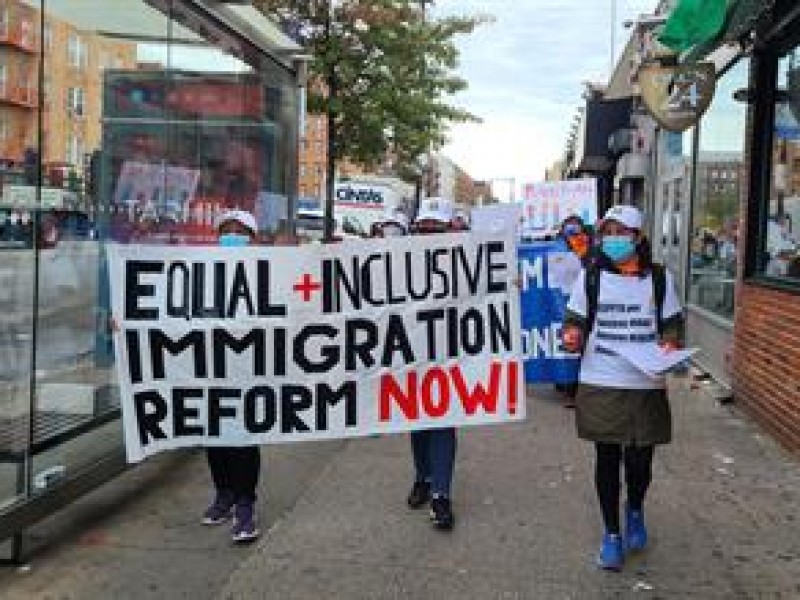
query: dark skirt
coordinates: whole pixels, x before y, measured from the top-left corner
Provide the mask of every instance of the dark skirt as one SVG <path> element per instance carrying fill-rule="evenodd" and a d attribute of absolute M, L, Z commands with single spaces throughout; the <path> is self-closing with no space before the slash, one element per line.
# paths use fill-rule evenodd
<path fill-rule="evenodd" d="M 578 436 L 588 441 L 640 446 L 670 443 L 672 435 L 672 419 L 666 389 L 639 390 L 604 387 L 586 384 L 580 384 L 576 398 L 576 424 Z"/>

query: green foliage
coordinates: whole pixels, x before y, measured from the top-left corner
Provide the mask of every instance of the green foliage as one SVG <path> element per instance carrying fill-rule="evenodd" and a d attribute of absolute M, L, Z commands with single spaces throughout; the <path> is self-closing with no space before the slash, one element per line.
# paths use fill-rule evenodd
<path fill-rule="evenodd" d="M 266 14 L 273 17 L 300 42 L 313 57 L 310 67 L 309 111 L 333 114 L 335 159 L 347 158 L 358 163 L 369 164 L 380 162 L 389 154 L 395 158 L 395 167 L 401 173 L 411 175 L 418 156 L 443 145 L 449 124 L 477 120 L 475 116 L 448 103 L 448 97 L 466 88 L 466 82 L 455 74 L 458 64 L 458 51 L 453 41 L 457 35 L 470 33 L 489 18 L 481 16 L 452 17 L 439 19 L 423 18 L 419 0 L 339 0 L 332 3 L 327 0 L 257 0 L 256 4 Z"/>

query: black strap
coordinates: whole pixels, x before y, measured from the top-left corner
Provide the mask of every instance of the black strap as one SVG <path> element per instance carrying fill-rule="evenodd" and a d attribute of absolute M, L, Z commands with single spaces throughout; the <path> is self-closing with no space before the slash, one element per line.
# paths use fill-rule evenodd
<path fill-rule="evenodd" d="M 666 274 L 664 266 L 658 263 L 654 263 L 651 270 L 656 316 L 656 324 L 659 337 L 663 336 L 664 325 L 663 312 L 663 308 L 666 292 Z"/>

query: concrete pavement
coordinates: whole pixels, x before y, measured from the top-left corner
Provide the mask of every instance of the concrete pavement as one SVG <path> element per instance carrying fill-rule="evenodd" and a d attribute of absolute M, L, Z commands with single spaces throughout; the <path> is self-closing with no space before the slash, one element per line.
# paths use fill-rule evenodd
<path fill-rule="evenodd" d="M 539 389 L 529 399 L 530 420 L 518 425 L 461 430 L 455 489 L 456 530 L 449 534 L 432 530 L 425 512 L 408 511 L 404 502 L 412 474 L 407 436 L 366 439 L 337 444 L 305 444 L 266 448 L 268 490 L 262 513 L 271 528 L 254 547 L 230 548 L 225 531 L 204 529 L 196 523 L 208 482 L 202 455 L 162 457 L 113 482 L 34 531 L 42 545 L 31 557 L 30 568 L 0 571 L 0 598 L 10 598 L 386 598 L 800 598 L 800 460 L 785 453 L 732 407 L 721 406 L 686 378 L 672 381 L 676 442 L 657 451 L 654 482 L 646 507 L 652 540 L 647 552 L 628 561 L 622 574 L 599 572 L 593 563 L 601 528 L 592 482 L 592 449 L 575 438 L 571 411 L 562 408 L 547 390 Z M 80 519 L 69 526 L 60 523 L 77 511 Z"/>

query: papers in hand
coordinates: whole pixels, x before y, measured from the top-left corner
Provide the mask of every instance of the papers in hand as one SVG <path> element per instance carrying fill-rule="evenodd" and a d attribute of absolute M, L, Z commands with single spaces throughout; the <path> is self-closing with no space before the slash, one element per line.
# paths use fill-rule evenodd
<path fill-rule="evenodd" d="M 700 349 L 694 348 L 679 350 L 665 350 L 654 343 L 629 343 L 621 342 L 617 343 L 604 341 L 598 345 L 622 358 L 647 375 L 654 378 L 660 377 L 692 357 Z"/>

